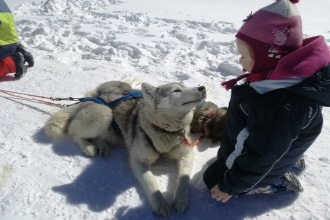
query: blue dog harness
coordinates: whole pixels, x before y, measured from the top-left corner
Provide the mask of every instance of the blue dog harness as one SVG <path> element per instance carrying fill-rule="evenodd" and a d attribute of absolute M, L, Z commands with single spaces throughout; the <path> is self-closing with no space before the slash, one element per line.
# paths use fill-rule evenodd
<path fill-rule="evenodd" d="M 106 105 L 111 108 L 115 107 L 117 105 L 121 102 L 129 99 L 136 98 L 142 98 L 142 91 L 138 90 L 137 91 L 133 91 L 126 94 L 123 94 L 124 96 L 115 100 L 110 102 L 111 103 L 106 103 L 102 98 L 98 97 L 89 97 L 79 98 L 78 101 L 81 102 L 92 101 L 99 104 Z"/>
<path fill-rule="evenodd" d="M 115 100 L 110 102 L 110 103 L 105 102 L 102 98 L 98 97 L 88 97 L 80 98 L 78 99 L 79 103 L 81 102 L 92 101 L 99 104 L 108 106 L 108 107 L 112 108 L 114 107 L 123 101 L 134 98 L 142 98 L 142 91 L 138 90 L 137 91 L 133 91 L 126 94 L 123 94 L 124 96 Z M 116 131 L 117 134 L 121 136 L 123 135 L 121 130 L 119 126 L 115 121 L 114 118 L 111 123 L 112 128 Z M 155 151 L 158 151 L 153 144 L 153 143 L 150 137 L 144 132 L 145 134 L 145 136 L 148 142 L 152 147 Z"/>
<path fill-rule="evenodd" d="M 124 95 L 124 96 L 115 100 L 114 100 L 109 103 L 105 102 L 102 98 L 98 97 L 88 97 L 80 98 L 78 99 L 79 103 L 81 102 L 92 101 L 99 104 L 109 106 L 107 107 L 112 108 L 114 107 L 123 101 L 130 99 L 137 98 L 142 98 L 142 91 L 140 90 L 136 90 L 138 91 L 133 91 L 122 95 Z M 111 125 L 118 135 L 122 136 L 122 134 L 121 130 L 119 126 L 115 121 L 114 118 L 111 123 Z"/>

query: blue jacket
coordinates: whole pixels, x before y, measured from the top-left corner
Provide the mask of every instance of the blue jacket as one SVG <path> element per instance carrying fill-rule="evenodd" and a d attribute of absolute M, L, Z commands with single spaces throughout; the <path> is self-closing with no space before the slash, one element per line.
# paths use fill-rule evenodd
<path fill-rule="evenodd" d="M 326 55 L 319 58 L 322 68 L 318 69 L 310 69 L 310 63 L 297 60 L 297 65 L 300 65 L 300 71 L 313 71 L 315 74 L 308 78 L 297 77 L 290 75 L 290 77 L 277 80 L 265 80 L 254 83 L 238 85 L 233 87 L 227 113 L 226 123 L 224 129 L 218 154 L 218 159 L 220 163 L 225 165 L 226 169 L 218 184 L 221 191 L 234 195 L 246 192 L 259 185 L 267 185 L 276 181 L 286 173 L 312 144 L 321 132 L 323 123 L 322 112 L 322 106 L 330 106 L 330 64 L 323 65 L 322 63 L 328 63 L 330 55 L 328 47 L 323 39 L 315 39 L 320 43 L 320 47 L 315 47 L 315 52 L 309 50 L 308 54 L 318 55 L 319 51 Z"/>

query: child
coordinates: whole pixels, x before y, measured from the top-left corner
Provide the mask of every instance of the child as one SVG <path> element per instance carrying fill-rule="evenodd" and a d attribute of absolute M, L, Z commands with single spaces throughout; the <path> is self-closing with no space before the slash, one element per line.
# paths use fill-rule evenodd
<path fill-rule="evenodd" d="M 297 191 L 303 191 L 297 178 L 290 170 L 303 154 L 313 143 L 321 131 L 323 122 L 322 113 L 322 106 L 330 106 L 330 54 L 329 49 L 322 36 L 303 39 L 301 19 L 295 4 L 298 0 L 278 0 L 249 16 L 236 35 L 238 52 L 241 54 L 240 63 L 247 74 L 222 84 L 228 89 L 232 89 L 225 125 L 216 161 L 208 167 L 203 176 L 205 183 L 210 190 L 212 198 L 225 203 L 233 196 L 264 192 Z M 236 86 L 236 82 L 246 77 L 246 82 Z M 282 182 L 275 184 L 282 177 Z"/>
<path fill-rule="evenodd" d="M 34 64 L 34 60 L 31 53 L 27 51 L 23 45 L 18 43 L 18 36 L 16 30 L 14 18 L 9 8 L 4 0 L 0 0 L 0 76 L 6 75 L 10 73 L 15 73 L 15 78 L 21 78 L 26 72 L 28 68 L 24 65 L 26 61 L 31 68 Z"/>

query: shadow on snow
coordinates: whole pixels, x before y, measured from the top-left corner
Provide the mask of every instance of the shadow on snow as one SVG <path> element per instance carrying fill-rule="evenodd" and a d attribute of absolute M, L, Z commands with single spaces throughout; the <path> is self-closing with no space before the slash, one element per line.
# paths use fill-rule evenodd
<path fill-rule="evenodd" d="M 114 216 L 116 220 L 128 220 L 142 218 L 145 220 L 160 219 L 164 219 L 153 214 L 148 201 L 142 189 L 128 167 L 127 160 L 127 151 L 123 148 L 117 148 L 110 151 L 110 156 L 107 158 L 96 157 L 91 159 L 91 164 L 79 175 L 71 183 L 51 188 L 56 192 L 61 194 L 66 197 L 67 202 L 73 205 L 86 204 L 91 211 L 96 212 L 101 212 L 106 210 L 115 205 L 117 197 L 121 195 L 126 191 L 133 187 L 137 190 L 140 198 L 130 197 L 124 199 L 133 200 L 141 200 L 140 205 L 132 208 L 128 202 L 119 202 L 122 204 L 127 204 L 116 209 Z M 234 197 L 226 203 L 217 202 L 209 196 L 210 194 L 203 182 L 202 177 L 205 170 L 214 159 L 210 159 L 204 166 L 202 170 L 192 176 L 190 188 L 190 205 L 187 211 L 183 214 L 177 214 L 172 208 L 172 215 L 167 219 L 192 219 L 196 220 L 213 219 L 223 219 L 240 220 L 249 217 L 255 217 L 274 209 L 280 209 L 288 206 L 294 202 L 298 197 L 298 193 L 289 192 L 276 194 L 253 195 L 237 197 Z M 163 194 L 166 200 L 171 204 L 175 188 L 176 178 L 176 167 L 172 160 L 162 159 L 152 166 L 152 170 L 158 180 L 162 174 L 168 178 Z M 53 149 L 56 154 L 69 156 L 82 155 L 82 153 L 77 146 L 68 146 L 74 144 L 63 141 L 53 145 Z M 41 142 L 46 142 L 43 131 L 40 131 L 35 137 Z"/>

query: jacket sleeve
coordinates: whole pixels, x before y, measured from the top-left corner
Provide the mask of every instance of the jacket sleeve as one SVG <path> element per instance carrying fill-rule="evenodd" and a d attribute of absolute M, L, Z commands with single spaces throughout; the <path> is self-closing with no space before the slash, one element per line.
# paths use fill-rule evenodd
<path fill-rule="evenodd" d="M 4 1 L 0 0 L 0 46 L 6 45 L 13 44 L 18 42 L 18 36 L 16 28 L 16 25 L 14 17 L 6 3 Z"/>
<path fill-rule="evenodd" d="M 269 184 L 281 177 L 296 161 L 291 161 L 290 164 L 280 164 L 284 161 L 282 159 L 291 149 L 293 142 L 297 140 L 300 133 L 311 121 L 316 113 L 318 106 L 312 102 L 309 102 L 302 98 L 294 98 L 291 100 L 280 104 L 276 101 L 284 98 L 277 94 L 272 97 L 262 96 L 258 98 L 254 99 L 253 103 L 249 103 L 252 107 L 249 113 L 246 130 L 248 134 L 243 144 L 243 149 L 240 153 L 234 160 L 229 168 L 226 172 L 223 180 L 219 184 L 220 190 L 227 192 L 232 195 L 238 194 L 247 191 L 260 183 L 265 184 Z M 238 146 L 235 146 L 235 151 Z"/>

